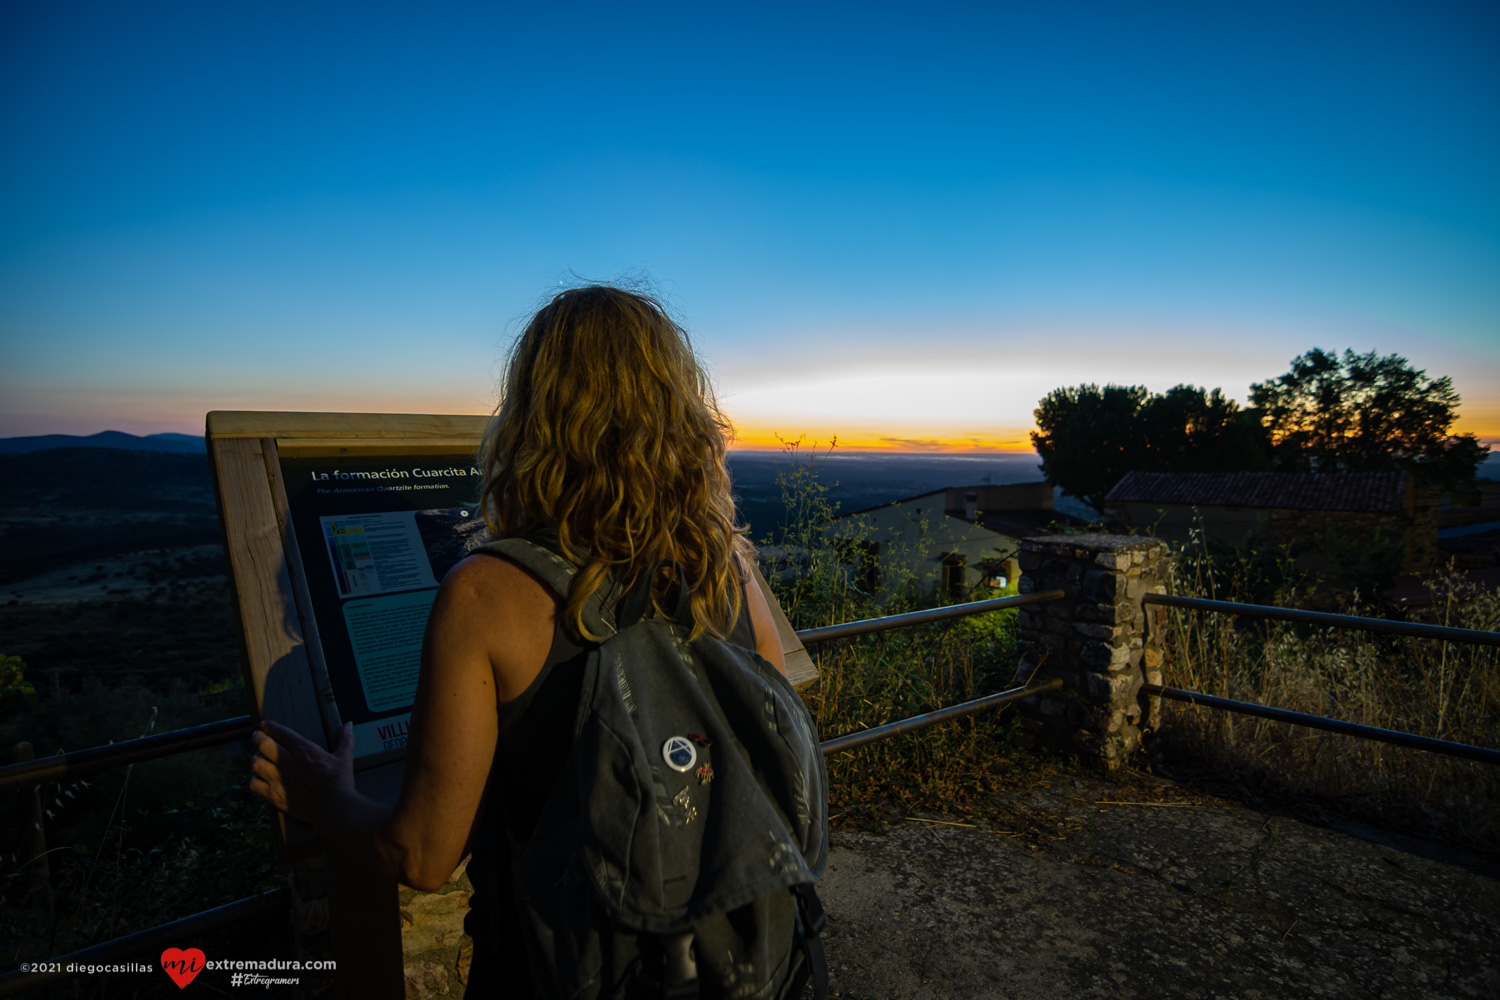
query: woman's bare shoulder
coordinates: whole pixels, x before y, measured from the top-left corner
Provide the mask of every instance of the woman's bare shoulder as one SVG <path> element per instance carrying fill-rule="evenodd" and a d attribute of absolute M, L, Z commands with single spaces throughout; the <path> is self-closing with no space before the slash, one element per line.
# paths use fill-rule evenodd
<path fill-rule="evenodd" d="M 524 589 L 532 589 L 550 595 L 551 591 L 533 574 L 508 558 L 484 553 L 475 553 L 466 557 L 453 566 L 444 579 L 445 586 L 451 581 L 457 585 L 468 586 L 510 587 Z"/>
<path fill-rule="evenodd" d="M 509 560 L 486 555 L 473 555 L 459 562 L 443 580 L 430 623 L 429 640 L 435 639 L 433 633 L 461 632 L 482 651 L 493 667 L 502 703 L 521 693 L 540 669 L 552 644 L 558 598 L 531 573 Z"/>
<path fill-rule="evenodd" d="M 477 553 L 465 558 L 454 566 L 443 579 L 440 597 L 455 608 L 482 612 L 485 617 L 510 625 L 520 622 L 535 622 L 539 618 L 548 631 L 552 626 L 551 619 L 558 601 L 557 596 L 532 573 L 507 559 Z"/>

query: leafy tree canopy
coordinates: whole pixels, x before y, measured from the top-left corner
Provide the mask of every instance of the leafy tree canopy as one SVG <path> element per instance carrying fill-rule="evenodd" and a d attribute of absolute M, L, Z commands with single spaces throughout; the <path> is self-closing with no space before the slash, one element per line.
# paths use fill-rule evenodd
<path fill-rule="evenodd" d="M 1163 394 L 1152 394 L 1143 386 L 1087 385 L 1057 389 L 1044 398 L 1034 412 L 1037 428 L 1030 437 L 1041 459 L 1044 475 L 1067 494 L 1079 498 L 1097 510 L 1102 510 L 1104 498 L 1117 482 L 1129 471 L 1178 471 L 1199 472 L 1252 470 L 1269 468 L 1269 443 L 1253 412 L 1242 410 L 1218 389 L 1210 391 L 1187 385 L 1176 386 Z"/>
<path fill-rule="evenodd" d="M 1455 435 L 1450 432 L 1460 399 L 1449 377 L 1430 379 L 1399 355 L 1336 353 L 1315 349 L 1293 360 L 1290 373 L 1250 387 L 1250 398 L 1271 438 L 1275 468 L 1290 471 L 1409 471 L 1420 483 L 1452 487 L 1471 481 L 1488 451 L 1472 434 Z"/>

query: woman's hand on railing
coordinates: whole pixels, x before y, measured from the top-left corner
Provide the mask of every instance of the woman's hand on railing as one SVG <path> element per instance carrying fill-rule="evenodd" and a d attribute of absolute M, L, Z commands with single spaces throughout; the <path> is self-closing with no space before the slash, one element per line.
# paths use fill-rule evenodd
<path fill-rule="evenodd" d="M 354 741 L 351 722 L 345 724 L 332 754 L 284 726 L 266 719 L 250 738 L 256 752 L 251 762 L 252 778 L 249 785 L 251 791 L 264 798 L 280 811 L 305 822 L 312 823 L 319 809 L 342 791 L 354 787 L 353 765 Z"/>

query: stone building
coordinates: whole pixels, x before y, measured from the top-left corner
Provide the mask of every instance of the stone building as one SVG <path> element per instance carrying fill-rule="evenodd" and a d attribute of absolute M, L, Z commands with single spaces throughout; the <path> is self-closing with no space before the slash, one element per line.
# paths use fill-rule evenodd
<path fill-rule="evenodd" d="M 1300 552 L 1303 568 L 1319 571 L 1335 546 L 1348 548 L 1400 542 L 1401 572 L 1419 574 L 1432 568 L 1437 538 L 1437 495 L 1417 487 L 1408 473 L 1282 473 L 1278 472 L 1190 473 L 1131 472 L 1121 479 L 1106 498 L 1105 515 L 1135 532 L 1173 541 L 1187 541 L 1195 528 L 1208 539 L 1239 547 L 1254 539 Z"/>
<path fill-rule="evenodd" d="M 1079 520 L 1053 510 L 1053 487 L 1046 482 L 949 487 L 871 507 L 835 518 L 829 527 L 832 534 L 850 539 L 849 564 L 867 590 L 883 591 L 899 581 L 915 580 L 919 587 L 956 597 L 971 593 L 976 586 L 1013 587 L 1020 576 L 1016 559 L 1020 539 L 1079 524 Z"/>

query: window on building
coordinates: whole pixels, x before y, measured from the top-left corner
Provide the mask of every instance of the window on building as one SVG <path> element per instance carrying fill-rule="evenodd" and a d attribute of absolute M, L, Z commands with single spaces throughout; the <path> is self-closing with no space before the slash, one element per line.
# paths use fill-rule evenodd
<path fill-rule="evenodd" d="M 941 585 L 942 593 L 949 598 L 959 598 L 965 596 L 965 580 L 966 558 L 964 554 L 959 552 L 951 552 L 943 555 Z"/>
<path fill-rule="evenodd" d="M 986 558 L 976 562 L 975 567 L 979 575 L 980 586 L 991 589 L 1005 589 L 1015 577 L 1015 563 L 1013 559 L 993 558 Z"/>

